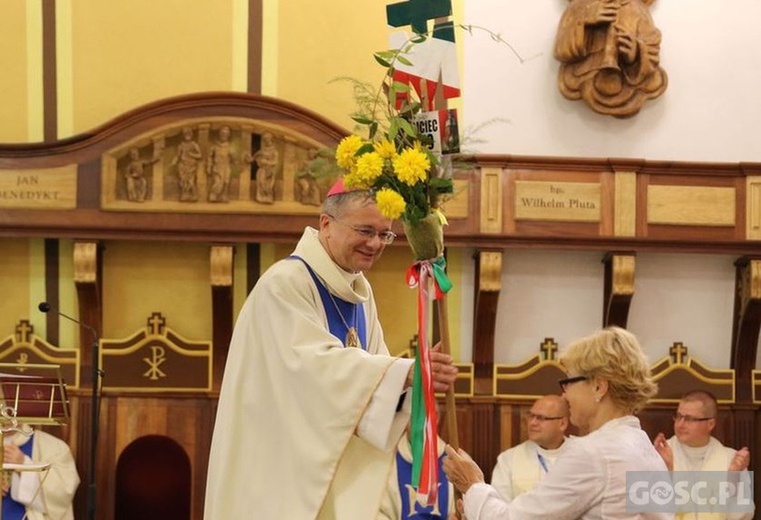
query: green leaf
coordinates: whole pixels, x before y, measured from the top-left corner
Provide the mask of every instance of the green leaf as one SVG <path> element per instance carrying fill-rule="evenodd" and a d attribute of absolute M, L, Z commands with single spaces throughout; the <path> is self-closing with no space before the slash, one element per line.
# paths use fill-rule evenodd
<path fill-rule="evenodd" d="M 397 96 L 397 92 L 396 85 L 399 83 L 395 82 L 394 81 L 388 89 L 387 94 L 387 98 L 390 104 L 394 104 Z"/>
<path fill-rule="evenodd" d="M 383 51 L 379 51 L 374 54 L 379 57 L 388 61 L 392 61 L 397 53 L 397 51 L 395 50 L 387 50 Z"/>
<path fill-rule="evenodd" d="M 400 55 L 397 57 L 397 61 L 403 64 L 408 66 L 412 66 L 413 64 L 411 61 L 401 55 Z"/>
<path fill-rule="evenodd" d="M 410 86 L 407 84 L 402 83 L 397 81 L 393 81 L 392 88 L 396 90 L 397 92 L 401 92 L 405 93 L 410 91 Z"/>
<path fill-rule="evenodd" d="M 374 148 L 372 143 L 365 143 L 358 149 L 355 155 L 358 157 L 367 153 L 371 152 L 375 149 Z"/>
<path fill-rule="evenodd" d="M 399 111 L 400 115 L 404 116 L 406 118 L 415 114 L 420 111 L 421 106 L 419 102 L 415 101 L 409 103 L 405 102 Z"/>
<path fill-rule="evenodd" d="M 373 139 L 376 134 L 378 129 L 378 125 L 377 121 L 373 121 L 370 125 L 369 132 L 369 139 Z"/>
<path fill-rule="evenodd" d="M 418 134 L 415 128 L 411 125 L 409 121 L 401 117 L 397 117 L 398 123 L 400 127 L 404 132 L 406 134 L 411 137 L 417 138 Z"/>
<path fill-rule="evenodd" d="M 429 180 L 432 189 L 437 193 L 442 194 L 449 193 L 453 193 L 453 184 L 452 180 L 436 177 L 434 177 Z"/>
<path fill-rule="evenodd" d="M 373 54 L 374 57 L 377 62 L 384 67 L 388 68 L 391 67 L 391 64 L 387 61 L 383 59 L 376 54 Z"/>
<path fill-rule="evenodd" d="M 366 125 L 370 125 L 374 122 L 372 120 L 368 118 L 363 116 L 358 115 L 356 116 L 352 116 L 351 119 L 360 124 Z"/>
<path fill-rule="evenodd" d="M 392 142 L 395 141 L 397 135 L 399 130 L 399 125 L 398 120 L 401 118 L 396 117 L 392 117 L 389 121 L 390 124 L 389 129 L 389 138 Z"/>

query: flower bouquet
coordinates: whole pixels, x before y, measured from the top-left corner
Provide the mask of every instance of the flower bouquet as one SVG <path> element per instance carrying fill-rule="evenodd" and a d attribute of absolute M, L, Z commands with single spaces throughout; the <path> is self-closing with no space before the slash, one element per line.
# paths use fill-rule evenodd
<path fill-rule="evenodd" d="M 443 225 L 447 223 L 439 207 L 442 197 L 452 193 L 453 184 L 451 179 L 439 174 L 440 160 L 429 150 L 429 145 L 409 120 L 421 110 L 421 103 L 411 99 L 410 86 L 393 80 L 393 66 L 396 61 L 405 62 L 404 49 L 375 53 L 376 60 L 387 68 L 387 73 L 377 97 L 369 113 L 356 115 L 352 118 L 359 124 L 367 127 L 367 139 L 354 134 L 342 139 L 336 150 L 336 163 L 345 171 L 344 183 L 347 188 L 367 189 L 373 191 L 379 209 L 386 218 L 402 220 L 407 238 L 417 260 L 435 259 L 443 253 Z M 379 106 L 385 107 L 384 113 L 378 116 Z M 381 96 L 386 97 L 386 102 L 378 101 Z"/>

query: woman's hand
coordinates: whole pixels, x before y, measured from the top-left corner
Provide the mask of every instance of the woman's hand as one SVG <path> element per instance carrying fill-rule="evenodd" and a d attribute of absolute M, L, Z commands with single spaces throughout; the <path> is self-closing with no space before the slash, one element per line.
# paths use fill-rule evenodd
<path fill-rule="evenodd" d="M 483 473 L 476 463 L 472 459 L 464 450 L 460 449 L 456 451 L 449 444 L 446 448 L 446 456 L 443 461 L 443 468 L 450 481 L 464 495 L 473 484 L 485 482 Z"/>

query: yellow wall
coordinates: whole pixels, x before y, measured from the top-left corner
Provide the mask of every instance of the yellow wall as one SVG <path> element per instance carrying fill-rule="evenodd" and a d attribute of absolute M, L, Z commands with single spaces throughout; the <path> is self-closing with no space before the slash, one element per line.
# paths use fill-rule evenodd
<path fill-rule="evenodd" d="M 176 331 L 182 336 L 191 340 L 209 340 L 212 336 L 211 323 L 210 246 L 202 243 L 174 243 L 170 245 L 158 242 L 107 242 L 103 255 L 103 336 L 111 338 L 122 338 L 130 336 L 146 326 L 148 317 L 154 312 L 161 312 L 166 319 L 166 326 Z"/>
<path fill-rule="evenodd" d="M 4 338 L 14 333 L 16 326 L 21 319 L 29 319 L 35 328 L 35 333 L 38 332 L 38 323 L 44 323 L 44 319 L 31 321 L 29 284 L 31 269 L 31 254 L 29 241 L 25 239 L 0 239 L 0 247 L 3 253 L 0 257 L 0 293 L 2 297 L 0 301 L 0 337 Z"/>
<path fill-rule="evenodd" d="M 26 21 L 25 0 L 5 0 L 0 8 L 0 64 L 2 64 L 2 73 L 0 73 L 0 122 L 0 142 L 27 142 L 27 86 Z"/>
<path fill-rule="evenodd" d="M 41 338 L 46 339 L 47 332 L 46 315 L 38 310 L 39 303 L 46 300 L 45 275 L 45 245 L 43 239 L 20 239 L 0 239 L 0 248 L 3 252 L 0 262 L 0 293 L 3 297 L 0 301 L 0 339 L 13 334 L 20 320 L 28 320 L 34 329 L 33 333 Z M 73 271 L 72 244 L 71 240 L 60 240 L 59 245 L 59 270 L 61 274 L 59 282 L 59 311 L 78 319 L 78 311 L 75 288 L 71 274 Z M 60 317 L 59 322 L 59 339 L 58 346 L 62 348 L 75 348 L 79 347 L 78 326 L 70 321 Z"/>
<path fill-rule="evenodd" d="M 337 122 L 346 128 L 351 130 L 353 123 L 348 116 L 355 108 L 351 87 L 347 82 L 330 82 L 342 76 L 347 76 L 379 86 L 384 76 L 384 69 L 377 64 L 372 56 L 372 52 L 388 48 L 388 33 L 385 15 L 385 2 L 358 2 L 354 0 L 332 0 L 328 2 L 305 2 L 298 0 L 288 0 L 279 3 L 278 45 L 277 96 L 305 106 Z"/>
<path fill-rule="evenodd" d="M 131 0 L 127 2 L 104 2 L 100 0 L 78 0 L 71 4 L 73 109 L 73 132 L 79 133 L 94 127 L 134 107 L 166 97 L 201 91 L 232 89 L 232 2 L 216 0 L 161 0 Z"/>

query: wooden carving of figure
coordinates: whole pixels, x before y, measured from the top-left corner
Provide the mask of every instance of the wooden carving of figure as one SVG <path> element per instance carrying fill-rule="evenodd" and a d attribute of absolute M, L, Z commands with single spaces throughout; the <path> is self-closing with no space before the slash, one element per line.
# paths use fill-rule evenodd
<path fill-rule="evenodd" d="M 197 173 L 198 165 L 202 158 L 202 153 L 199 145 L 193 138 L 193 130 L 189 127 L 185 127 L 182 131 L 183 138 L 177 148 L 176 154 L 171 164 L 177 168 L 180 190 L 180 201 L 194 202 L 198 200 L 197 185 Z"/>
<path fill-rule="evenodd" d="M 320 165 L 320 159 L 315 149 L 310 149 L 306 160 L 302 165 L 296 179 L 296 199 L 305 205 L 320 206 L 322 202 L 320 190 L 315 176 L 316 170 Z"/>
<path fill-rule="evenodd" d="M 129 161 L 125 169 L 124 173 L 127 189 L 127 200 L 134 202 L 144 202 L 146 198 L 147 194 L 148 183 L 146 177 L 146 167 L 159 160 L 158 156 L 151 161 L 141 160 L 140 155 L 139 148 L 133 147 L 129 151 Z"/>
<path fill-rule="evenodd" d="M 639 111 L 646 100 L 660 96 L 667 88 L 667 74 L 659 65 L 661 33 L 655 26 L 648 7 L 653 0 L 571 0 L 560 21 L 555 44 L 555 58 L 561 62 L 558 82 L 561 93 L 568 99 L 582 99 L 596 112 L 622 118 L 633 116 Z"/>
<path fill-rule="evenodd" d="M 233 159 L 230 140 L 231 132 L 231 128 L 226 125 L 219 128 L 217 141 L 210 147 L 206 166 L 207 174 L 210 179 L 208 197 L 209 202 L 228 202 L 228 192 L 231 175 Z"/>
<path fill-rule="evenodd" d="M 256 182 L 256 202 L 271 204 L 274 203 L 274 189 L 279 158 L 279 153 L 275 143 L 273 134 L 267 132 L 262 135 L 262 144 L 260 149 L 254 154 L 253 158 L 257 165 Z"/>

